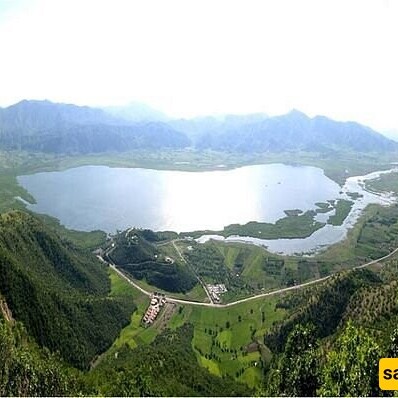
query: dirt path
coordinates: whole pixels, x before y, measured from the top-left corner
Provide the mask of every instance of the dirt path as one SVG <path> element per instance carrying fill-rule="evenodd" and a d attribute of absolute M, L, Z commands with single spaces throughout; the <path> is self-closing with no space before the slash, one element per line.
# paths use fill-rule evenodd
<path fill-rule="evenodd" d="M 184 257 L 176 244 L 177 239 L 172 241 L 173 246 L 181 259 L 190 269 L 194 274 L 198 281 L 199 282 L 206 293 L 207 296 L 210 302 L 210 303 L 214 304 L 213 300 L 205 284 L 201 279 L 197 273 L 189 263 Z"/>

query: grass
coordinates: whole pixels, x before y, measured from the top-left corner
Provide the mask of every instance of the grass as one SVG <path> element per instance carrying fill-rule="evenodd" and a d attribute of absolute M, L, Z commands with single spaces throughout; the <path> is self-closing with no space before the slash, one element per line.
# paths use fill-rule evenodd
<path fill-rule="evenodd" d="M 363 196 L 364 195 L 357 192 L 347 192 L 347 194 L 351 199 L 356 200 L 363 197 Z"/>
<path fill-rule="evenodd" d="M 389 173 L 383 174 L 378 178 L 374 180 L 370 180 L 365 182 L 366 188 L 372 191 L 383 192 L 392 192 L 398 195 L 398 173 L 396 172 Z"/>
<path fill-rule="evenodd" d="M 326 224 L 313 220 L 316 213 L 315 211 L 308 211 L 302 214 L 298 214 L 298 210 L 285 211 L 286 212 L 290 212 L 287 216 L 278 220 L 274 223 L 264 223 L 253 221 L 243 225 L 237 224 L 232 224 L 227 226 L 221 231 L 205 230 L 179 234 L 182 236 L 189 236 L 197 238 L 205 234 L 216 235 L 220 235 L 226 237 L 233 235 L 248 236 L 264 239 L 297 238 L 305 238 L 311 235 L 317 230 L 324 226 Z"/>
<path fill-rule="evenodd" d="M 330 216 L 327 223 L 335 226 L 341 226 L 351 210 L 354 203 L 353 201 L 342 199 L 338 199 L 335 205 L 335 214 Z"/>
<path fill-rule="evenodd" d="M 326 213 L 332 210 L 333 210 L 334 207 L 329 203 L 325 202 L 316 202 L 315 204 L 318 208 L 317 210 L 316 208 L 316 213 Z"/>
<path fill-rule="evenodd" d="M 0 212 L 4 212 L 9 210 L 16 209 L 23 210 L 25 206 L 22 201 L 15 198 L 20 197 L 25 200 L 34 203 L 34 198 L 23 188 L 18 184 L 17 180 L 15 175 L 10 174 L 6 172 L 3 174 L 4 170 L 0 170 Z"/>
<path fill-rule="evenodd" d="M 346 239 L 339 243 L 331 246 L 326 250 L 315 257 L 317 259 L 331 265 L 331 271 L 336 271 L 364 263 L 387 254 L 398 246 L 398 207 L 395 205 L 387 207 L 383 207 L 376 205 L 370 205 L 366 209 L 354 227 L 349 230 Z"/>
<path fill-rule="evenodd" d="M 125 327 L 121 332 L 119 336 L 114 342 L 112 346 L 107 352 L 113 352 L 123 345 L 128 344 L 131 348 L 135 348 L 138 344 L 149 344 L 157 336 L 157 330 L 154 328 L 145 328 L 141 326 L 141 320 L 149 304 L 149 298 L 136 289 L 132 287 L 132 285 L 122 278 L 113 270 L 109 270 L 111 282 L 111 296 L 122 296 L 130 298 L 136 303 L 137 308 L 131 316 L 131 320 L 128 326 Z"/>
<path fill-rule="evenodd" d="M 247 384 L 249 387 L 254 389 L 260 385 L 263 378 L 262 373 L 260 369 L 256 367 L 252 367 L 245 369 L 244 373 L 237 379 L 242 382 Z"/>
<path fill-rule="evenodd" d="M 169 292 L 152 285 L 148 284 L 145 280 L 141 280 L 135 279 L 130 275 L 128 276 L 138 285 L 144 289 L 150 292 L 158 292 L 166 294 L 169 297 L 173 297 L 173 298 L 189 300 L 203 302 L 207 301 L 207 296 L 204 290 L 200 284 L 195 285 L 191 290 L 185 293 L 181 293 Z"/>
<path fill-rule="evenodd" d="M 284 213 L 288 216 L 298 216 L 303 213 L 303 211 L 299 209 L 293 209 L 289 210 L 284 210 Z"/>
<path fill-rule="evenodd" d="M 264 334 L 276 322 L 283 319 L 287 314 L 285 310 L 275 307 L 279 297 L 269 297 L 238 304 L 237 306 L 217 309 L 184 305 L 179 305 L 167 326 L 174 329 L 188 322 L 194 325 L 194 336 L 192 342 L 199 363 L 215 375 L 228 375 L 251 386 L 257 385 L 262 371 L 260 365 L 269 363 L 273 356 L 262 343 Z M 226 268 L 235 271 L 237 263 L 241 268 L 241 276 L 257 284 L 263 278 L 270 285 L 281 282 L 274 276 L 280 260 L 284 260 L 283 268 L 295 272 L 301 279 L 319 277 L 323 266 L 323 272 L 333 272 L 356 265 L 362 264 L 372 258 L 378 257 L 398 246 L 398 206 L 384 207 L 373 205 L 367 208 L 355 226 L 348 233 L 347 239 L 329 248 L 324 252 L 312 258 L 283 257 L 271 255 L 259 247 L 241 244 L 228 244 L 221 242 L 211 242 L 223 256 Z M 121 334 L 115 345 L 133 340 L 135 344 L 146 344 L 158 333 L 155 328 L 141 335 L 133 321 Z M 252 342 L 259 342 L 259 349 L 252 352 L 246 352 Z M 192 242 L 179 242 L 180 245 L 192 245 Z M 117 289 L 118 283 L 113 289 Z"/>
<path fill-rule="evenodd" d="M 253 362 L 259 362 L 261 358 L 260 351 L 246 352 L 246 347 L 254 341 L 262 342 L 262 336 L 275 322 L 282 319 L 286 314 L 285 310 L 276 308 L 277 299 L 272 298 L 254 300 L 249 302 L 226 308 L 217 308 L 197 307 L 186 305 L 180 306 L 180 310 L 170 320 L 169 327 L 174 328 L 181 326 L 184 322 L 188 322 L 194 325 L 194 336 L 192 345 L 197 355 L 199 363 L 206 367 L 215 374 L 228 375 L 243 381 L 247 379 L 249 383 L 254 380 L 254 374 L 258 374 L 257 370 L 245 373 L 247 369 L 254 367 Z"/>
<path fill-rule="evenodd" d="M 285 317 L 286 311 L 276 307 L 277 299 L 272 298 L 254 300 L 248 303 L 243 303 L 230 308 L 211 308 L 186 305 L 180 305 L 168 323 L 168 327 L 175 329 L 188 322 L 194 325 L 194 335 L 192 344 L 200 364 L 214 374 L 219 376 L 229 375 L 251 386 L 255 386 L 262 370 L 253 364 L 259 364 L 261 359 L 269 361 L 271 357 L 264 358 L 260 351 L 246 352 L 246 347 L 254 341 L 262 342 L 262 336 L 275 322 Z M 131 298 L 137 305 L 137 309 L 132 315 L 130 324 L 121 331 L 120 335 L 115 341 L 112 346 L 103 356 L 114 355 L 122 345 L 127 344 L 134 349 L 138 345 L 151 343 L 159 332 L 156 327 L 144 328 L 140 325 L 141 318 L 148 305 L 149 299 L 110 269 L 111 289 L 110 296 L 122 296 Z"/>
<path fill-rule="evenodd" d="M 203 356 L 199 356 L 199 362 L 201 366 L 205 368 L 211 373 L 217 376 L 221 376 L 221 372 L 218 365 L 214 360 L 210 360 L 208 359 Z"/>

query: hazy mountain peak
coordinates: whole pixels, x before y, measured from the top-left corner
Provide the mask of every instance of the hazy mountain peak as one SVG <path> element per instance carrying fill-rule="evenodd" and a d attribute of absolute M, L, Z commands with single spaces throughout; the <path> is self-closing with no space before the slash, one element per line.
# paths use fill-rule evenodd
<path fill-rule="evenodd" d="M 308 115 L 307 115 L 303 112 L 297 109 L 293 108 L 292 110 L 288 112 L 285 116 L 293 117 L 298 118 L 304 118 L 309 119 Z"/>
<path fill-rule="evenodd" d="M 159 121 L 165 121 L 169 119 L 165 114 L 158 110 L 157 110 L 146 104 L 134 101 L 133 101 L 123 106 L 111 106 L 103 108 L 105 112 L 111 115 L 125 120 L 131 122 Z"/>
<path fill-rule="evenodd" d="M 309 117 L 304 113 L 295 109 L 284 115 L 269 117 L 262 113 L 243 115 L 226 115 L 222 118 L 206 117 L 190 119 L 170 120 L 162 113 L 144 104 L 134 102 L 124 107 L 114 107 L 103 109 L 40 101 L 24 100 L 12 106 L 0 110 L 0 149 L 20 149 L 46 152 L 79 153 L 89 153 L 113 151 L 120 152 L 133 149 L 183 148 L 193 144 L 198 149 L 210 149 L 222 151 L 248 152 L 309 151 L 315 152 L 330 151 L 344 151 L 377 152 L 398 150 L 398 143 L 388 139 L 370 128 L 355 122 L 338 122 L 323 116 Z"/>

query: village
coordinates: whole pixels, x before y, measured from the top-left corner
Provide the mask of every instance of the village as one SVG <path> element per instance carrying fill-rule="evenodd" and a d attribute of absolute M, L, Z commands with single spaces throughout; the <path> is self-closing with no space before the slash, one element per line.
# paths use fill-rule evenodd
<path fill-rule="evenodd" d="M 226 288 L 225 284 L 207 284 L 206 287 L 214 302 L 215 303 L 220 303 L 221 300 L 220 295 L 227 292 L 227 288 Z"/>
<path fill-rule="evenodd" d="M 151 300 L 147 310 L 144 315 L 142 319 L 142 323 L 146 326 L 149 326 L 153 324 L 153 323 L 156 319 L 162 307 L 166 304 L 167 300 L 165 295 L 157 292 L 154 292 L 151 296 Z"/>

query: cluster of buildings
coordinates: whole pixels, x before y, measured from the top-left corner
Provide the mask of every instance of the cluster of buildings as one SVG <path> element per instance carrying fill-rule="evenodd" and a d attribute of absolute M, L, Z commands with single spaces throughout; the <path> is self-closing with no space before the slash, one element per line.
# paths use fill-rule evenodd
<path fill-rule="evenodd" d="M 214 302 L 219 303 L 220 301 L 220 295 L 227 292 L 227 289 L 224 284 L 218 284 L 210 285 L 212 284 L 207 284 L 206 286 L 208 291 L 212 298 Z"/>
<path fill-rule="evenodd" d="M 164 294 L 159 293 L 155 292 L 151 297 L 151 300 L 147 310 L 143 317 L 142 321 L 146 326 L 150 326 L 154 322 L 158 315 L 160 311 L 161 307 L 163 307 L 164 306 L 166 302 L 166 298 Z"/>

